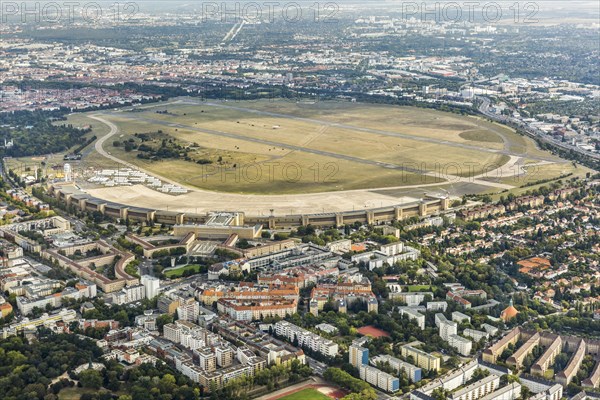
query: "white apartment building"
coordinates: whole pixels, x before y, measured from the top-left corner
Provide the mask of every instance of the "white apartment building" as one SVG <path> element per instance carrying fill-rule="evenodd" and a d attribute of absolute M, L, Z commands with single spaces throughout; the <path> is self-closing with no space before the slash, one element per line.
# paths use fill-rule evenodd
<path fill-rule="evenodd" d="M 189 349 L 193 350 L 207 346 L 207 331 L 195 324 L 186 321 L 178 320 L 174 323 L 166 324 L 163 328 L 163 334 L 166 339 L 179 344 Z"/>
<path fill-rule="evenodd" d="M 180 302 L 180 304 L 177 308 L 177 315 L 180 320 L 190 321 L 194 322 L 197 321 L 200 310 L 200 304 L 192 298 L 189 298 L 184 301 Z"/>
<path fill-rule="evenodd" d="M 113 303 L 121 305 L 134 302 L 139 301 L 146 298 L 145 293 L 145 286 L 141 285 L 133 285 L 124 287 L 119 291 L 112 294 Z"/>
<path fill-rule="evenodd" d="M 433 298 L 434 297 L 432 292 L 403 292 L 402 285 L 394 283 L 389 283 L 386 285 L 390 291 L 389 296 L 392 299 L 401 301 L 407 304 L 408 307 L 415 307 L 420 305 L 428 297 Z"/>
<path fill-rule="evenodd" d="M 499 329 L 489 324 L 485 323 L 481 325 L 481 329 L 482 328 L 491 336 L 495 336 L 499 331 Z"/>
<path fill-rule="evenodd" d="M 287 338 L 292 344 L 296 338 L 298 342 L 298 346 L 308 348 L 313 351 L 318 352 L 329 357 L 334 357 L 338 354 L 339 350 L 338 344 L 328 339 L 322 337 L 316 334 L 299 327 L 286 321 L 280 321 L 275 324 L 275 333 L 279 336 Z"/>
<path fill-rule="evenodd" d="M 141 275 L 141 283 L 145 289 L 145 294 L 146 298 L 151 299 L 158 296 L 160 287 L 160 279 L 158 278 L 147 275 Z"/>
<path fill-rule="evenodd" d="M 214 348 L 217 364 L 220 367 L 227 367 L 233 364 L 234 357 L 234 353 L 233 349 L 229 346 L 225 345 L 221 345 Z"/>
<path fill-rule="evenodd" d="M 204 347 L 206 344 L 204 337 L 205 336 L 198 332 L 183 331 L 180 336 L 180 343 L 185 347 L 192 350 Z"/>
<path fill-rule="evenodd" d="M 205 371 L 215 371 L 217 363 L 217 358 L 215 354 L 209 347 L 205 347 L 197 350 L 193 353 L 198 356 L 200 368 Z"/>
<path fill-rule="evenodd" d="M 406 315 L 410 319 L 416 321 L 418 325 L 421 330 L 425 329 L 425 316 L 415 309 L 410 307 L 398 307 L 398 312 L 402 315 Z"/>
<path fill-rule="evenodd" d="M 62 304 L 62 299 L 69 298 L 77 300 L 85 298 L 94 298 L 97 294 L 97 289 L 95 284 L 87 282 L 84 284 L 79 284 L 74 287 L 66 287 L 63 291 L 58 294 L 53 294 L 54 289 L 53 285 L 43 284 L 36 285 L 35 290 L 24 290 L 24 295 L 18 295 L 16 301 L 18 310 L 24 315 L 30 314 L 35 307 L 42 309 L 49 305 L 53 308 L 59 308 Z"/>
<path fill-rule="evenodd" d="M 499 377 L 495 375 L 490 375 L 469 385 L 462 388 L 451 394 L 449 398 L 452 400 L 476 400 L 482 398 L 490 393 L 494 392 L 499 385 L 500 381 Z"/>
<path fill-rule="evenodd" d="M 376 368 L 368 365 L 361 365 L 359 369 L 360 374 L 360 378 L 368 383 L 381 389 L 388 392 L 395 392 L 399 390 L 399 379 Z"/>
<path fill-rule="evenodd" d="M 489 337 L 489 334 L 486 332 L 468 328 L 464 330 L 462 335 L 466 337 L 472 338 L 474 340 L 478 342 L 482 339 L 486 339 L 486 341 Z"/>
<path fill-rule="evenodd" d="M 248 366 L 243 366 L 237 365 L 235 366 L 231 366 L 225 369 L 224 369 L 217 372 L 221 372 L 221 379 L 222 385 L 226 385 L 229 381 L 234 380 L 240 378 L 244 376 L 252 376 L 253 372 L 252 367 Z"/>
<path fill-rule="evenodd" d="M 438 313 L 435 317 L 437 326 L 439 327 L 439 335 L 443 340 L 448 341 L 451 335 L 456 335 L 458 331 L 458 325 L 456 322 L 447 320 L 443 314 Z"/>
<path fill-rule="evenodd" d="M 507 385 L 485 396 L 480 398 L 480 400 L 517 400 L 521 395 L 521 386 L 518 382 L 514 382 Z"/>
<path fill-rule="evenodd" d="M 163 327 L 163 334 L 164 338 L 175 343 L 180 343 L 181 335 L 181 328 L 174 324 L 175 323 L 171 323 L 169 324 L 165 324 Z"/>
<path fill-rule="evenodd" d="M 452 314 L 452 321 L 459 323 L 461 323 L 464 321 L 471 323 L 471 317 L 463 313 L 456 311 L 455 310 Z"/>
<path fill-rule="evenodd" d="M 445 301 L 431 301 L 426 303 L 426 310 L 429 311 L 438 311 L 445 312 L 449 304 Z"/>
<path fill-rule="evenodd" d="M 387 363 L 399 374 L 402 370 L 412 382 L 419 382 L 422 376 L 422 372 L 421 368 L 392 356 L 388 355 L 379 355 L 372 358 L 370 363 L 376 366 L 380 363 Z"/>
<path fill-rule="evenodd" d="M 457 352 L 464 356 L 469 356 L 472 349 L 472 341 L 468 339 L 462 337 L 456 334 L 451 334 L 447 340 L 450 346 L 451 346 L 457 350 Z"/>

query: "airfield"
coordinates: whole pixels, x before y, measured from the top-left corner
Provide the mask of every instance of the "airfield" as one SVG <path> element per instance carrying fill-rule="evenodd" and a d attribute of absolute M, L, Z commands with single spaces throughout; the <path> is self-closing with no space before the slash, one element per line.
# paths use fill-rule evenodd
<path fill-rule="evenodd" d="M 516 190 L 528 183 L 555 178 L 573 171 L 573 165 L 537 148 L 536 143 L 506 127 L 479 118 L 419 108 L 342 102 L 297 103 L 283 100 L 239 101 L 204 101 L 192 98 L 179 98 L 167 102 L 85 114 L 72 114 L 73 122 L 91 124 L 99 139 L 78 166 L 79 170 L 127 167 L 143 170 L 167 182 L 176 183 L 188 189 L 188 193 L 175 196 L 158 192 L 141 185 L 104 188 L 81 182 L 81 188 L 93 196 L 112 202 L 143 207 L 187 212 L 226 211 L 243 211 L 250 215 L 277 215 L 364 210 L 413 202 L 429 194 L 457 197 L 473 193 L 497 193 Z M 165 142 L 186 149 L 188 158 L 153 160 L 139 158 L 137 149 L 125 151 L 123 144 L 128 141 L 140 146 L 139 134 L 146 134 L 145 145 L 158 148 Z"/>

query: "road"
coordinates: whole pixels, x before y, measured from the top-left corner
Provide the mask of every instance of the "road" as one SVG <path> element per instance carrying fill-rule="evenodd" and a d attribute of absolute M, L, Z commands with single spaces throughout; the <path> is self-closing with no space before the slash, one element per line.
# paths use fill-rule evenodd
<path fill-rule="evenodd" d="M 133 169 L 141 171 L 151 176 L 153 176 L 165 182 L 181 186 L 181 183 L 172 180 L 168 178 L 146 170 L 112 155 L 112 154 L 106 152 L 103 146 L 106 141 L 113 136 L 119 133 L 119 128 L 115 124 L 110 121 L 103 118 L 96 114 L 88 116 L 91 118 L 98 121 L 108 126 L 110 129 L 109 133 L 97 140 L 94 145 L 96 152 L 104 157 L 109 159 L 115 162 L 126 166 Z"/>
<path fill-rule="evenodd" d="M 483 102 L 482 103 L 479 108 L 480 112 L 487 117 L 495 121 L 505 124 L 510 124 L 515 125 L 524 130 L 528 136 L 538 139 L 543 142 L 562 149 L 575 152 L 585 157 L 591 158 L 595 160 L 600 160 L 600 154 L 591 153 L 569 144 L 555 140 L 549 137 L 541 130 L 530 127 L 517 118 L 498 115 L 490 111 L 491 100 L 485 97 L 476 97 Z M 527 158 L 531 158 L 529 155 Z"/>

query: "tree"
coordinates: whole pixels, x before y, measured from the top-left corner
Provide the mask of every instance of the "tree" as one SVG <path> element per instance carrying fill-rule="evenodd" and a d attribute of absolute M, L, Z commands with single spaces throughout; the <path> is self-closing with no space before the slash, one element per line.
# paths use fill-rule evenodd
<path fill-rule="evenodd" d="M 445 389 L 443 387 L 439 387 L 432 392 L 432 398 L 436 400 L 446 400 L 449 394 L 449 392 Z"/>
<path fill-rule="evenodd" d="M 102 386 L 103 380 L 101 375 L 98 371 L 89 369 L 82 371 L 79 375 L 79 380 L 84 388 L 89 388 L 98 389 Z"/>
<path fill-rule="evenodd" d="M 377 396 L 376 392 L 372 389 L 366 389 L 358 393 L 352 393 L 342 398 L 342 400 L 376 400 Z"/>
<path fill-rule="evenodd" d="M 166 374 L 161 378 L 160 382 L 159 387 L 162 393 L 171 393 L 175 387 L 176 385 L 176 381 L 175 377 L 171 374 Z"/>

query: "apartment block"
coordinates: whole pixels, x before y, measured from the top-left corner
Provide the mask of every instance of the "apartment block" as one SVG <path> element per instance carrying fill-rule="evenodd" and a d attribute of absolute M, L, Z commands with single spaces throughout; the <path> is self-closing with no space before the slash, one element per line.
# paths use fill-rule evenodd
<path fill-rule="evenodd" d="M 376 366 L 380 363 L 388 364 L 395 370 L 399 373 L 402 371 L 405 373 L 412 382 L 419 382 L 422 378 L 422 369 L 414 365 L 389 355 L 379 355 L 371 359 L 371 364 Z"/>
<path fill-rule="evenodd" d="M 556 381 L 566 387 L 570 384 L 572 380 L 577 374 L 581 365 L 586 354 L 586 342 L 582 339 L 579 344 L 576 350 L 565 369 L 556 375 Z"/>
<path fill-rule="evenodd" d="M 556 384 L 552 386 L 545 389 L 530 397 L 529 400 L 558 400 L 562 399 L 563 395 L 563 388 L 561 384 Z"/>
<path fill-rule="evenodd" d="M 463 313 L 456 311 L 455 310 L 452 314 L 452 318 L 451 316 L 452 321 L 459 323 L 464 322 L 471 322 L 471 317 Z"/>
<path fill-rule="evenodd" d="M 499 389 L 480 398 L 479 400 L 516 400 L 520 398 L 521 394 L 521 386 L 518 382 L 513 382 Z"/>
<path fill-rule="evenodd" d="M 398 311 L 401 315 L 405 315 L 410 319 L 416 321 L 417 324 L 421 330 L 425 329 L 425 315 L 419 312 L 416 308 L 408 307 L 398 307 Z"/>
<path fill-rule="evenodd" d="M 457 335 L 458 327 L 457 323 L 452 321 L 441 321 L 439 327 L 439 336 L 446 341 L 449 341 L 451 336 L 453 336 Z"/>
<path fill-rule="evenodd" d="M 481 398 L 495 391 L 500 383 L 500 378 L 495 375 L 490 375 L 486 377 L 460 389 L 450 395 L 450 400 L 476 400 Z"/>
<path fill-rule="evenodd" d="M 486 332 L 468 328 L 463 331 L 462 335 L 466 337 L 472 338 L 474 341 L 478 342 L 483 339 L 488 339 L 490 335 Z"/>
<path fill-rule="evenodd" d="M 222 298 L 217 301 L 217 308 L 220 313 L 227 314 L 232 318 L 239 321 L 250 321 L 261 320 L 268 317 L 275 317 L 284 318 L 297 312 L 297 301 L 283 298 L 259 301 L 226 300 Z"/>
<path fill-rule="evenodd" d="M 482 356 L 484 361 L 491 363 L 495 363 L 497 359 L 507 347 L 511 344 L 516 344 L 520 338 L 521 332 L 520 328 L 518 327 L 510 332 L 484 351 Z M 484 329 L 489 330 L 485 326 Z"/>
<path fill-rule="evenodd" d="M 400 386 L 399 379 L 395 377 L 376 368 L 372 367 L 368 365 L 361 365 L 359 369 L 360 374 L 360 378 L 368 383 L 381 389 L 388 392 L 395 392 L 399 390 Z"/>
<path fill-rule="evenodd" d="M 208 346 L 203 348 L 199 348 L 194 351 L 194 356 L 198 358 L 198 363 L 200 367 L 203 371 L 215 371 L 217 363 L 217 358 L 215 354 Z"/>
<path fill-rule="evenodd" d="M 453 335 L 449 335 L 447 340 L 450 346 L 451 346 L 457 350 L 457 352 L 464 356 L 468 356 L 471 352 L 472 348 L 472 341 L 468 339 L 462 337 L 456 334 L 451 334 Z"/>
<path fill-rule="evenodd" d="M 369 361 L 369 350 L 363 347 L 356 344 L 352 344 L 349 348 L 349 363 L 358 369 L 362 365 L 368 365 Z"/>
<path fill-rule="evenodd" d="M 431 301 L 426 303 L 426 310 L 429 311 L 438 311 L 445 312 L 449 304 L 445 301 Z"/>
<path fill-rule="evenodd" d="M 543 376 L 546 372 L 554 363 L 555 358 L 561 353 L 562 347 L 562 340 L 560 336 L 556 336 L 556 337 L 548 347 L 542 355 L 535 363 L 531 368 L 531 373 L 534 375 Z"/>
<path fill-rule="evenodd" d="M 507 364 L 517 368 L 521 367 L 524 359 L 528 355 L 533 351 L 534 347 L 540 344 L 541 337 L 539 333 L 536 333 L 528 339 L 512 356 L 507 359 Z"/>
<path fill-rule="evenodd" d="M 439 371 L 441 367 L 440 358 L 425 352 L 410 345 L 404 345 L 401 349 L 401 353 L 404 358 L 412 357 L 416 365 L 426 370 L 434 370 Z"/>
<path fill-rule="evenodd" d="M 329 357 L 334 357 L 338 354 L 339 350 L 338 344 L 328 339 L 322 337 L 316 334 L 299 327 L 286 321 L 280 321 L 275 324 L 275 332 L 278 336 L 287 338 L 291 342 L 298 341 L 298 346 L 303 347 L 322 354 Z"/>
<path fill-rule="evenodd" d="M 234 353 L 233 349 L 229 346 L 223 344 L 214 348 L 216 359 L 217 365 L 220 367 L 227 367 L 233 364 L 234 357 Z"/>
<path fill-rule="evenodd" d="M 594 388 L 598 388 L 600 383 L 600 362 L 597 361 L 595 366 L 590 376 L 582 381 L 582 385 L 583 387 Z"/>

